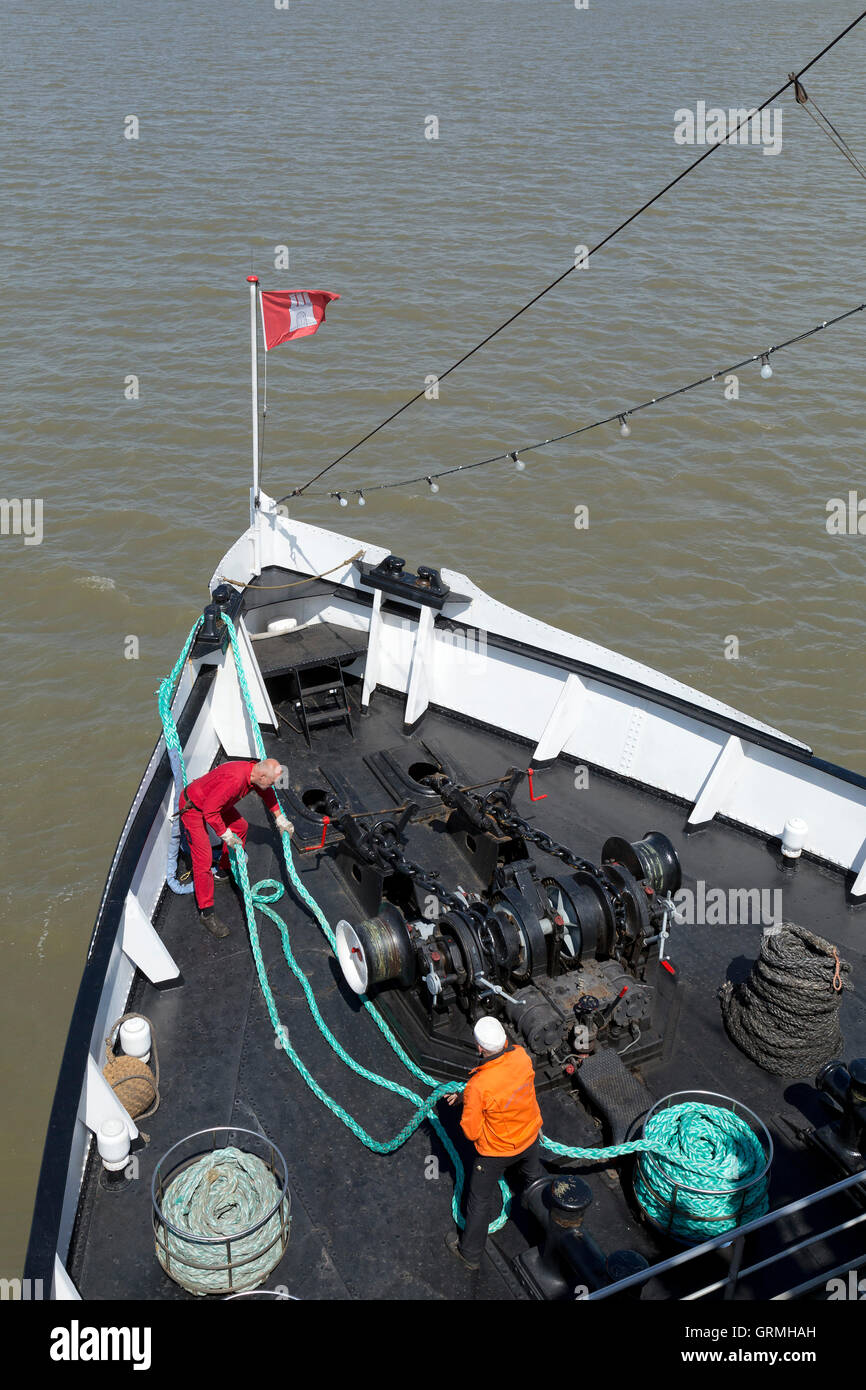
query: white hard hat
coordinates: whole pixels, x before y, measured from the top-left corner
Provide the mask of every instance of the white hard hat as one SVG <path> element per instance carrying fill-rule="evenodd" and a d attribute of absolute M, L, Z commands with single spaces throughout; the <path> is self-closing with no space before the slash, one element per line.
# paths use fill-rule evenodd
<path fill-rule="evenodd" d="M 485 1016 L 478 1020 L 473 1030 L 476 1043 L 486 1051 L 493 1052 L 500 1052 L 506 1045 L 508 1040 L 504 1029 L 499 1020 L 492 1016 Z"/>

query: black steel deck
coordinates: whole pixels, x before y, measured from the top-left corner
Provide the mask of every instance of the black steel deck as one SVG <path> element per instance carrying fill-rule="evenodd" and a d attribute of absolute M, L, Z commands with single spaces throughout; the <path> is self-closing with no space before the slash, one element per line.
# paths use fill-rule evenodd
<path fill-rule="evenodd" d="M 91 1162 L 68 1267 L 84 1299 L 189 1299 L 160 1269 L 153 1250 L 149 1185 L 156 1161 L 175 1141 L 207 1126 L 232 1124 L 263 1132 L 279 1146 L 289 1164 L 293 1229 L 285 1258 L 267 1281 L 303 1299 L 513 1299 L 527 1296 L 510 1268 L 513 1257 L 541 1238 L 532 1218 L 515 1203 L 514 1219 L 489 1244 L 479 1274 L 469 1275 L 445 1249 L 453 1187 L 452 1166 L 428 1123 L 393 1157 L 373 1155 L 316 1099 L 276 1043 L 255 973 L 241 908 L 232 886 L 217 887 L 217 906 L 233 928 L 231 938 L 217 943 L 199 926 L 191 897 L 165 895 L 155 924 L 183 972 L 182 986 L 160 991 L 139 979 L 130 1005 L 151 1018 L 159 1048 L 162 1102 L 157 1115 L 141 1123 L 150 1140 L 138 1153 L 138 1174 L 118 1195 L 101 1189 L 96 1163 Z M 687 836 L 684 806 L 592 769 L 587 789 L 575 790 L 573 766 L 561 761 L 535 779 L 546 799 L 530 805 L 525 784 L 516 797 L 520 812 L 586 857 L 597 860 L 604 840 L 613 833 L 636 839 L 652 828 L 670 835 L 682 859 L 685 886 L 783 888 L 784 915 L 832 939 L 852 965 L 854 988 L 843 1004 L 845 1059 L 866 1052 L 866 1012 L 863 997 L 866 913 L 845 906 L 844 875 L 805 859 L 786 874 L 762 840 L 735 827 L 717 824 Z M 738 1098 L 757 1112 L 771 1131 L 776 1151 L 771 1187 L 772 1207 L 834 1182 L 841 1175 L 796 1138 L 795 1129 L 823 1122 L 826 1112 L 809 1075 L 792 1084 L 765 1074 L 737 1051 L 724 1032 L 716 993 L 723 980 L 743 978 L 758 952 L 761 926 L 674 926 L 669 953 L 679 972 L 683 1000 L 676 1043 L 670 1060 L 649 1064 L 641 1075 L 655 1096 L 695 1088 Z M 410 737 L 402 732 L 403 699 L 379 690 L 367 715 L 355 714 L 355 740 L 342 727 L 317 731 L 312 750 L 285 724 L 266 740 L 268 753 L 287 765 L 297 799 L 339 777 L 352 789 L 356 809 L 383 810 L 395 801 L 364 759 L 381 750 L 406 748 L 423 761 L 422 739 L 434 740 L 476 784 L 529 762 L 529 749 L 516 740 L 431 710 Z M 296 1048 L 321 1084 L 378 1138 L 390 1137 L 406 1123 L 410 1107 L 401 1099 L 354 1077 L 326 1045 L 285 962 L 276 929 L 264 918 L 259 928 L 279 1011 Z M 327 1022 L 344 1045 L 364 1065 L 418 1089 L 349 991 L 319 928 L 288 892 L 277 906 L 288 923 L 296 956 L 307 973 Z M 580 1168 L 595 1192 L 586 1224 L 605 1251 L 633 1247 L 655 1262 L 678 1248 L 641 1223 L 626 1201 L 628 1165 L 620 1162 L 616 1170 Z M 360 913 L 327 852 L 295 853 L 298 870 L 332 923 Z M 564 1090 L 540 1096 L 546 1134 L 569 1144 L 603 1144 L 599 1124 Z M 429 824 L 410 827 L 408 855 L 440 869 L 445 883 L 472 881 L 464 858 Z M 251 825 L 248 846 L 251 879 L 284 878 L 275 836 L 256 796 L 242 804 Z M 807 1278 L 829 1252 L 818 1250 L 788 1260 L 788 1283 Z M 470 1152 L 458 1129 L 459 1109 L 441 1106 L 441 1118 L 466 1158 Z M 821 1210 L 827 1224 L 857 1213 L 851 1198 Z M 863 1249 L 857 1232 L 831 1251 L 837 1261 Z M 676 1298 L 680 1285 L 648 1286 L 646 1298 Z M 707 1281 L 726 1271 L 721 1254 L 701 1266 Z M 784 1285 L 776 1272 L 765 1289 L 752 1287 L 759 1298 Z M 788 1241 L 809 1228 L 805 1220 L 785 1229 Z M 430 1177 L 429 1156 L 438 1158 L 439 1177 Z M 747 1254 L 760 1259 L 763 1248 L 757 1241 Z M 357 708 L 359 685 L 349 689 Z"/>
<path fill-rule="evenodd" d="M 254 648 L 259 667 L 266 679 L 295 670 L 303 670 L 325 662 L 347 665 L 366 653 L 368 634 L 323 621 L 307 628 L 255 639 Z"/>

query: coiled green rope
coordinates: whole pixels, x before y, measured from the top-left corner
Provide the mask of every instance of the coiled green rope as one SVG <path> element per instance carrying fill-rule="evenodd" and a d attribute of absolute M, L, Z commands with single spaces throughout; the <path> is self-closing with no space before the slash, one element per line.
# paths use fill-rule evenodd
<path fill-rule="evenodd" d="M 257 1287 L 279 1262 L 283 1254 L 281 1230 L 288 1221 L 288 1197 L 280 1201 L 280 1189 L 272 1172 L 260 1157 L 229 1146 L 206 1154 L 183 1170 L 167 1185 L 161 1204 L 163 1214 L 178 1230 L 189 1233 L 189 1240 L 162 1226 L 162 1241 L 157 1241 L 157 1254 L 162 1267 L 180 1285 L 198 1296 L 240 1291 Z M 262 1226 L 246 1235 L 242 1234 L 270 1213 L 274 1213 Z M 215 1244 L 203 1243 L 202 1239 L 214 1240 Z"/>
<path fill-rule="evenodd" d="M 464 1227 L 460 1206 L 464 1177 L 462 1161 L 433 1109 L 444 1094 L 463 1090 L 463 1084 L 454 1082 L 440 1084 L 415 1065 L 366 994 L 359 999 L 400 1060 L 414 1076 L 435 1090 L 424 1100 L 414 1092 L 363 1067 L 339 1044 L 320 1014 L 311 986 L 292 951 L 286 924 L 272 906 L 284 893 L 283 885 L 275 880 L 264 880 L 250 887 L 244 851 L 230 851 L 233 874 L 243 894 L 252 950 L 260 985 L 277 1038 L 310 1089 L 372 1152 L 393 1153 L 427 1117 L 456 1167 L 452 1211 L 456 1225 Z M 542 1146 L 559 1155 L 596 1164 L 632 1154 L 650 1155 L 655 1164 L 648 1178 L 641 1174 L 648 1216 L 663 1211 L 665 1197 L 679 1201 L 683 1183 L 710 1174 L 718 1189 L 706 1195 L 705 1220 L 712 1216 L 715 1234 L 731 1228 L 741 1219 L 737 1203 L 728 1189 L 732 1181 L 746 1182 L 761 1170 L 739 1168 L 738 1153 L 750 1151 L 749 1138 L 764 1155 L 751 1129 L 734 1112 L 692 1104 L 675 1108 L 698 1120 L 697 1112 L 723 1117 L 710 1122 L 716 1137 L 715 1147 L 696 1123 L 670 1128 L 668 1122 L 649 1125 L 642 1139 L 603 1148 L 574 1148 L 539 1135 Z M 313 1017 L 330 1047 L 353 1072 L 403 1097 L 416 1106 L 416 1113 L 392 1141 L 376 1141 L 318 1084 L 293 1047 L 278 1014 L 260 948 L 255 915 L 256 906 L 275 923 L 280 933 L 285 959 L 301 985 Z M 293 864 L 290 835 L 280 834 L 286 872 L 299 898 L 311 911 L 336 954 L 336 939 L 324 914 L 302 883 Z M 160 709 L 167 746 L 180 747 L 170 707 L 170 695 L 199 625 L 199 618 L 172 673 L 160 686 Z M 231 617 L 222 613 L 230 638 L 238 678 L 260 759 L 266 755 Z M 699 1238 L 693 1233 L 700 1218 L 691 1212 L 658 1222 L 683 1239 Z M 504 1204 L 498 1218 L 488 1226 L 491 1233 L 501 1230 L 508 1218 L 511 1193 L 503 1180 L 499 1180 Z M 767 1177 L 754 1184 L 760 1192 L 753 1201 L 766 1211 Z M 722 1133 L 728 1134 L 729 1148 L 721 1142 Z M 653 1119 L 673 1114 L 674 1107 Z"/>
<path fill-rule="evenodd" d="M 764 1214 L 768 1208 L 768 1185 L 765 1174 L 767 1158 L 755 1131 L 731 1110 L 689 1101 L 656 1111 L 644 1126 L 645 1145 L 635 1167 L 634 1191 L 641 1208 L 656 1224 L 680 1240 L 691 1241 L 705 1240 Z"/>

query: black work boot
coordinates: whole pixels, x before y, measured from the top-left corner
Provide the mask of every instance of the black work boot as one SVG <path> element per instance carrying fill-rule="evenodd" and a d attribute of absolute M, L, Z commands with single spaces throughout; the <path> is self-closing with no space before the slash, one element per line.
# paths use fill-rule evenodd
<path fill-rule="evenodd" d="M 463 1263 L 465 1267 L 474 1272 L 478 1270 L 480 1266 L 479 1263 L 474 1263 L 467 1260 L 460 1249 L 459 1240 L 459 1234 L 455 1231 L 449 1231 L 445 1237 L 445 1243 L 448 1249 Z"/>
<path fill-rule="evenodd" d="M 199 912 L 199 920 L 213 936 L 219 939 L 223 939 L 230 934 L 230 929 L 215 913 L 212 907 Z"/>

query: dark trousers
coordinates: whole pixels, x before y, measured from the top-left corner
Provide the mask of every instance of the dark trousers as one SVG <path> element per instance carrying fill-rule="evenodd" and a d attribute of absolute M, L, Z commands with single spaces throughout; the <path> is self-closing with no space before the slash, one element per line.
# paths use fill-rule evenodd
<path fill-rule="evenodd" d="M 497 1157 L 489 1157 L 476 1153 L 471 1171 L 466 1206 L 466 1224 L 460 1239 L 460 1251 L 470 1263 L 479 1262 L 485 1246 L 489 1223 L 497 1213 L 493 1209 L 499 1204 L 494 1200 L 498 1192 L 498 1181 L 511 1166 L 519 1165 L 524 1187 L 548 1176 L 541 1164 L 538 1140 L 520 1154 Z"/>

